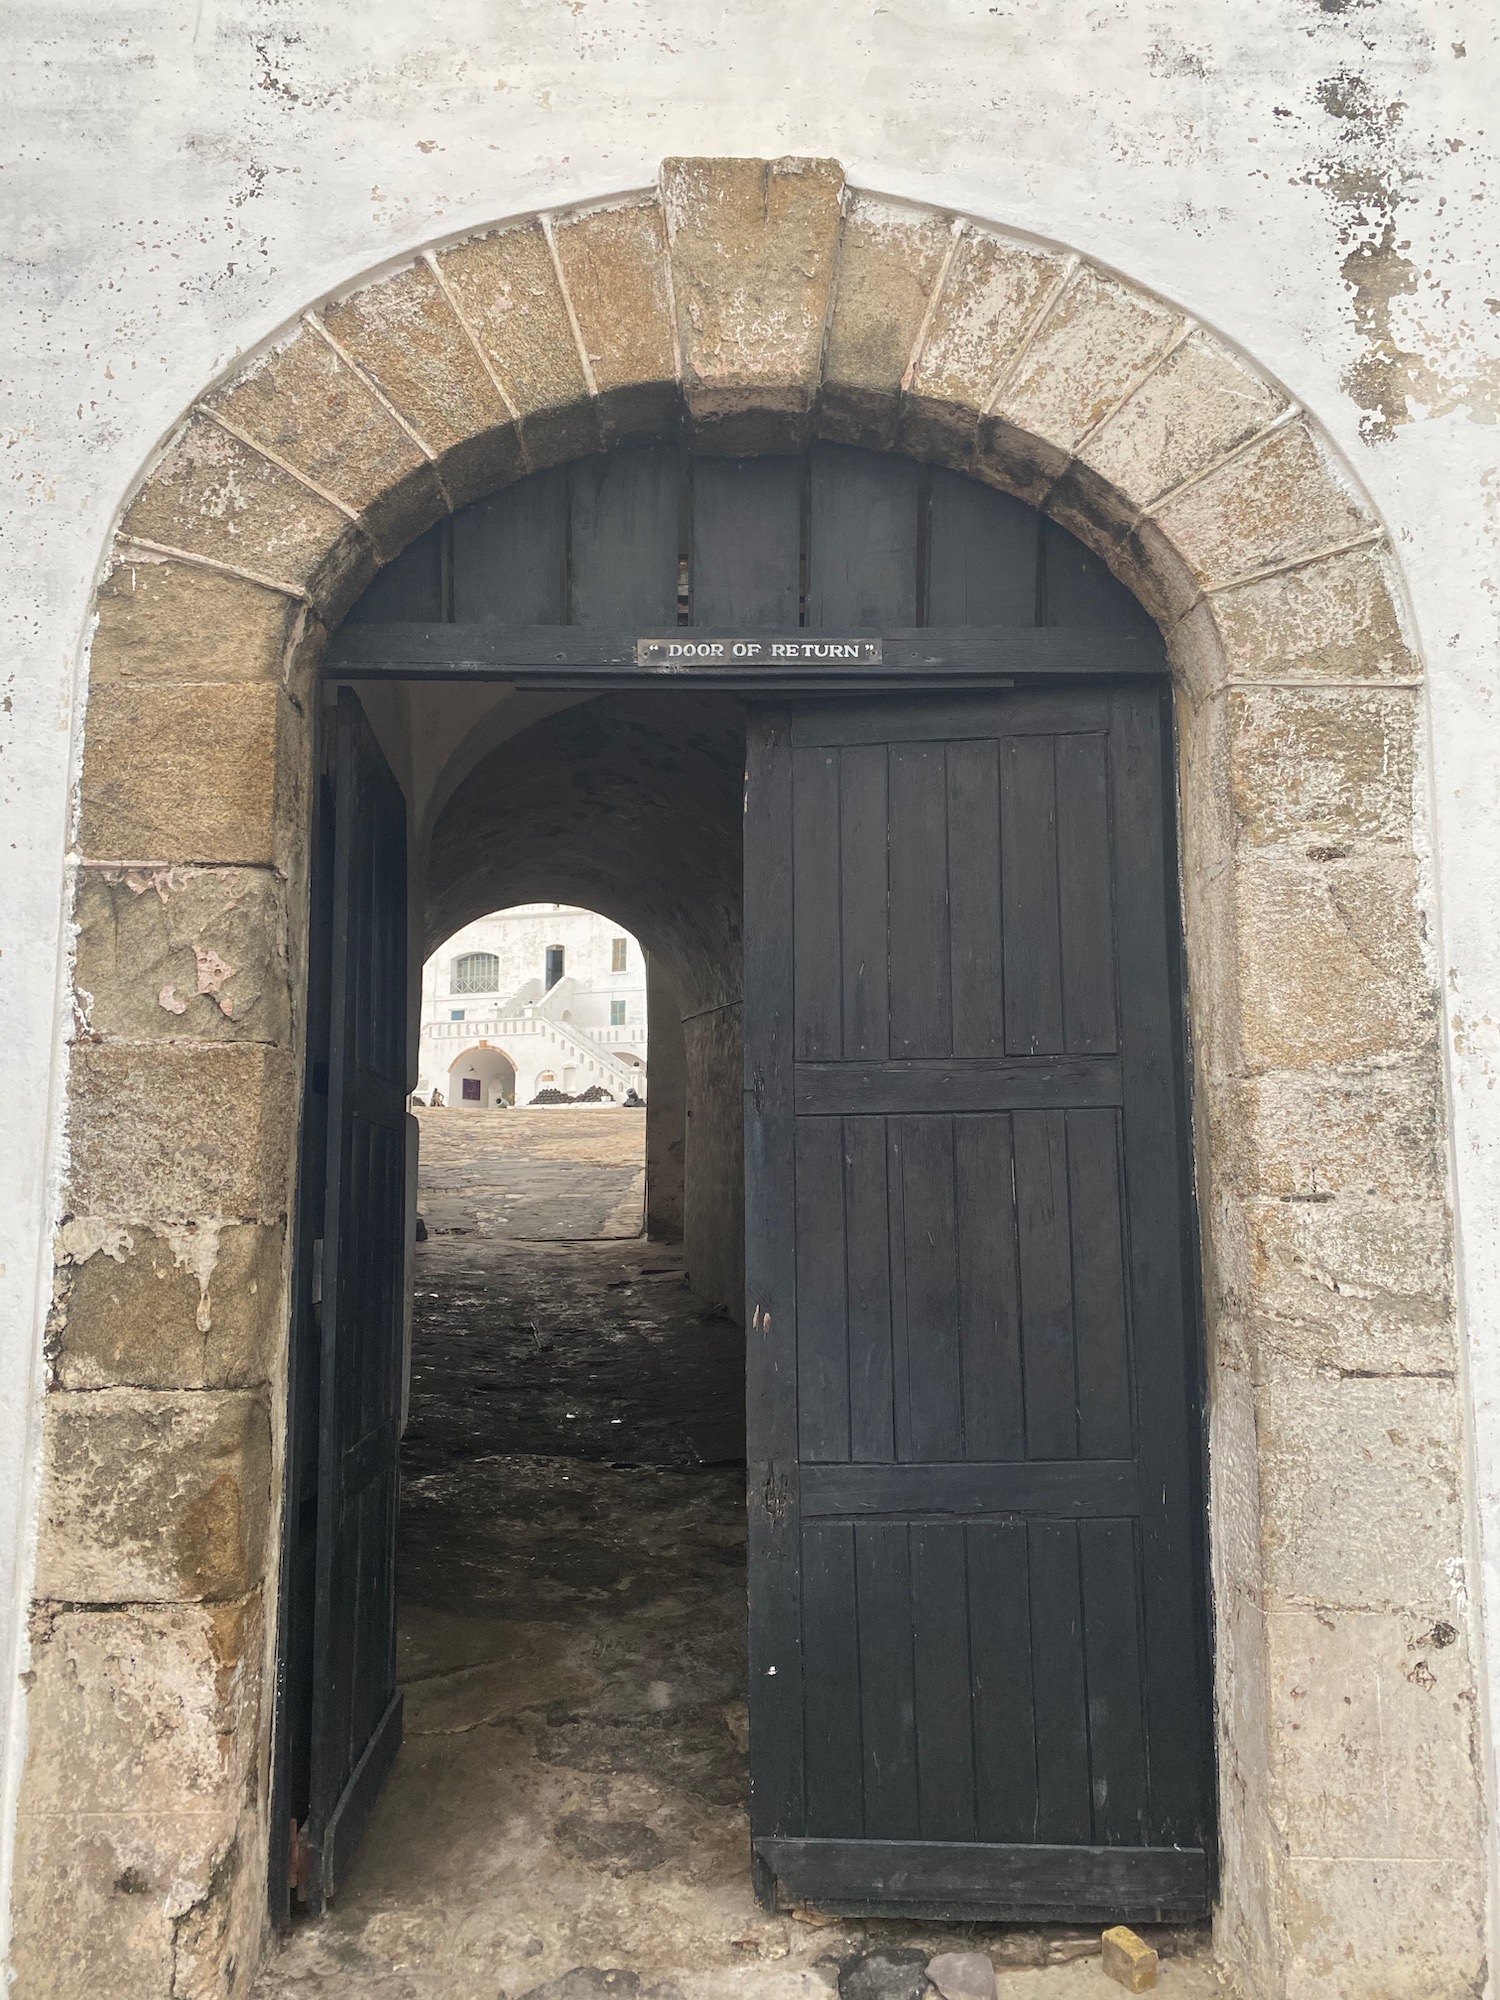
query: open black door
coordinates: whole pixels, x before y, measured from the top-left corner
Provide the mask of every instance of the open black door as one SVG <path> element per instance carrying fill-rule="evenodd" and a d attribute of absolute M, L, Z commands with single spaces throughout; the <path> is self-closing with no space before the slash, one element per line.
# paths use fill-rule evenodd
<path fill-rule="evenodd" d="M 326 716 L 314 845 L 307 1066 L 289 1397 L 287 1502 L 282 1585 L 272 1913 L 285 1918 L 293 1890 L 313 1909 L 336 1892 L 401 1739 L 402 1702 L 395 1675 L 395 1561 L 405 1305 L 407 897 L 406 803 L 355 695 L 345 688 Z"/>
<path fill-rule="evenodd" d="M 747 787 L 745 938 L 752 1828 L 757 1887 L 848 1912 L 1027 1920 L 1164 1920 L 1205 1914 L 1211 1889 L 1211 1760 L 1194 1291 L 1164 747 L 1169 724 L 1156 686 L 802 703 L 751 722 Z"/>

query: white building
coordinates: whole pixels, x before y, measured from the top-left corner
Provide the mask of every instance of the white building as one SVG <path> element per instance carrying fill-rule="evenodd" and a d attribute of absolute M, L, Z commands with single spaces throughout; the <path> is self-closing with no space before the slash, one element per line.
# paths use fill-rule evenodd
<path fill-rule="evenodd" d="M 423 1102 L 473 1108 L 529 1103 L 539 1092 L 555 1090 L 573 1098 L 600 1087 L 618 1104 L 631 1089 L 645 1095 L 647 1040 L 645 957 L 636 939 L 604 916 L 568 905 L 537 903 L 495 912 L 462 928 L 426 961 L 423 970 L 417 1095 Z"/>

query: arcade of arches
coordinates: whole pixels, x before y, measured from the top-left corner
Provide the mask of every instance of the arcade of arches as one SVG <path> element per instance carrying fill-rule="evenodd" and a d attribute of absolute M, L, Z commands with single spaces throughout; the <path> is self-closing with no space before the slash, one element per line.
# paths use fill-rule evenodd
<path fill-rule="evenodd" d="M 313 733 L 325 647 L 363 590 L 412 590 L 427 546 L 442 619 L 462 572 L 460 531 L 433 527 L 529 479 L 635 446 L 770 463 L 824 445 L 899 456 L 1017 498 L 1078 538 L 1160 625 L 1174 674 L 1196 1187 L 1205 1316 L 1218 1808 L 1216 1949 L 1249 1994 L 1468 1993 L 1483 1974 L 1480 1796 L 1471 1633 L 1452 1581 L 1466 1546 L 1435 1000 L 1414 900 L 1416 661 L 1381 527 L 1310 421 L 1239 355 L 1166 302 L 1062 249 L 849 188 L 832 161 L 668 161 L 660 189 L 467 237 L 331 304 L 198 407 L 125 512 L 93 649 L 81 806 L 77 984 L 89 1030 L 72 1055 L 70 1218 L 61 1238 L 15 1913 L 19 1995 L 241 1992 L 264 1941 L 290 1251 L 305 974 Z M 546 894 L 610 911 L 668 965 L 684 1035 L 686 1263 L 708 1295 L 732 1299 L 739 1250 L 736 924 L 741 725 L 693 694 L 576 695 L 402 682 L 364 689 L 366 711 L 408 804 L 415 954 L 480 911 Z M 532 830 L 567 864 L 539 872 Z"/>

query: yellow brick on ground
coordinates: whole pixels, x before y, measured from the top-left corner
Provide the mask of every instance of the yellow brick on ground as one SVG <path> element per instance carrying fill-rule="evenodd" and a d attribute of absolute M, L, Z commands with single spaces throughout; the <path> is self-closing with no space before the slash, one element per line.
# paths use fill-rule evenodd
<path fill-rule="evenodd" d="M 1105 1974 L 1131 1993 L 1145 1992 L 1157 1985 L 1158 1953 L 1132 1930 L 1122 1924 L 1102 1932 L 1102 1968 Z"/>

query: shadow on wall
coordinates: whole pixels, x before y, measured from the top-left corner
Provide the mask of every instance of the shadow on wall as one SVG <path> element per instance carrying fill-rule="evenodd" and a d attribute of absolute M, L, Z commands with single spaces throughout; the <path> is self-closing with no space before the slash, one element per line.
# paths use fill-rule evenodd
<path fill-rule="evenodd" d="M 684 1114 L 682 1228 L 687 1271 L 695 1292 L 743 1317 L 743 1210 L 740 916 L 744 710 L 733 697 L 665 691 L 602 697 L 549 718 L 495 749 L 460 785 L 434 827 L 427 868 L 426 952 L 487 910 L 538 900 L 564 900 L 607 913 L 638 937 L 678 1001 L 683 1026 Z"/>

